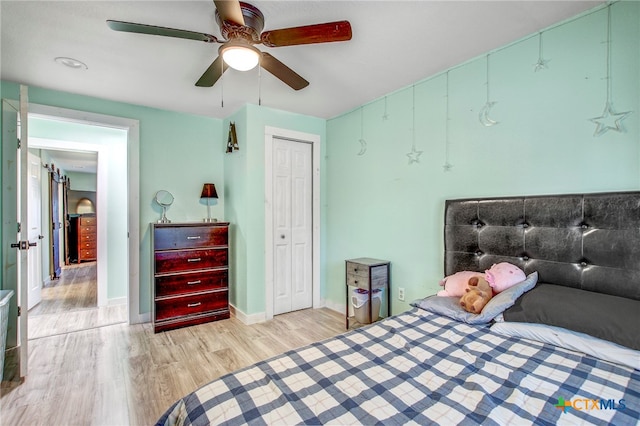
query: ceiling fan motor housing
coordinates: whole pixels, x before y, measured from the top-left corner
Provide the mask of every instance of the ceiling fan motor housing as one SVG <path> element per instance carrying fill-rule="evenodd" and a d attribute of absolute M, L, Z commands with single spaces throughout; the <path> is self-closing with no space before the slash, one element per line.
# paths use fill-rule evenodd
<path fill-rule="evenodd" d="M 222 21 L 217 9 L 215 14 L 217 22 L 220 28 L 222 36 L 228 40 L 239 38 L 242 38 L 251 43 L 260 43 L 260 35 L 264 27 L 264 16 L 259 9 L 247 3 L 240 2 L 240 6 L 245 23 L 245 25 L 240 24 L 226 20 Z"/>

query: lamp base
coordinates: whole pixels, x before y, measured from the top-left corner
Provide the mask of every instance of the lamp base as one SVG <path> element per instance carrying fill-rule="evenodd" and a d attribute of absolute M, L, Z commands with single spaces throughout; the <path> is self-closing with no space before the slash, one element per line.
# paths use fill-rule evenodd
<path fill-rule="evenodd" d="M 215 218 L 205 218 L 204 217 L 203 222 L 208 223 L 216 223 L 219 221 Z"/>

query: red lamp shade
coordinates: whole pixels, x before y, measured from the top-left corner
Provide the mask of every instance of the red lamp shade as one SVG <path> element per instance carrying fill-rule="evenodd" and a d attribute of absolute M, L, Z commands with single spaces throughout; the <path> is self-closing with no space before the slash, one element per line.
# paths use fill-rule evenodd
<path fill-rule="evenodd" d="M 203 186 L 200 198 L 218 198 L 218 196 L 216 190 L 215 185 L 211 183 L 205 183 Z"/>

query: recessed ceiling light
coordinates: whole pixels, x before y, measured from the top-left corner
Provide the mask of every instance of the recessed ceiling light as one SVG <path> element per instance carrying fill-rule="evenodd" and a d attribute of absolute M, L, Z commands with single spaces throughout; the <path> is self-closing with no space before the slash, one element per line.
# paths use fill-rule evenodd
<path fill-rule="evenodd" d="M 70 68 L 77 69 L 88 69 L 87 65 L 81 61 L 77 60 L 73 58 L 65 57 L 56 57 L 55 60 L 56 62 L 64 65 Z"/>

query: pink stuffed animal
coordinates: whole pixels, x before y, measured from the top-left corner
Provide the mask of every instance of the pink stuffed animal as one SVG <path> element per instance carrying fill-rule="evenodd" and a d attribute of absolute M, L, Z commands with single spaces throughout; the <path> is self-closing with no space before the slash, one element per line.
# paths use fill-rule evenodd
<path fill-rule="evenodd" d="M 485 274 L 479 272 L 465 271 L 461 271 L 446 277 L 440 281 L 439 285 L 445 288 L 437 293 L 438 296 L 451 296 L 460 297 L 464 295 L 468 287 L 469 279 L 475 276 L 485 278 Z"/>
<path fill-rule="evenodd" d="M 506 262 L 500 262 L 502 263 L 495 264 L 489 269 L 485 271 L 485 278 L 489 283 L 495 294 L 497 294 L 501 292 L 526 279 L 526 275 L 521 269 L 514 265 Z"/>

